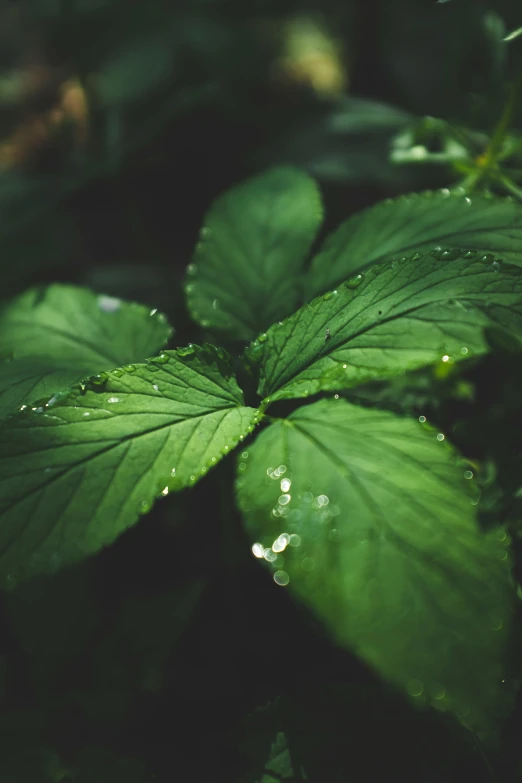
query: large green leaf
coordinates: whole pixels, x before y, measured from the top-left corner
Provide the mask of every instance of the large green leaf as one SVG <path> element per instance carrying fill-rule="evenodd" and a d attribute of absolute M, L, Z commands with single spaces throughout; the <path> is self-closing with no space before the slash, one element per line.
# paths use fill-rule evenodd
<path fill-rule="evenodd" d="M 156 496 L 194 484 L 255 426 L 257 411 L 243 406 L 243 396 L 233 376 L 225 353 L 210 346 L 192 347 L 167 352 L 148 363 L 111 371 L 95 383 L 82 384 L 37 406 L 22 411 L 5 421 L 0 430 L 0 583 L 7 587 L 26 577 L 55 570 L 92 553 L 111 542 L 150 508 Z"/>
<path fill-rule="evenodd" d="M 277 324 L 258 337 L 248 350 L 249 361 L 259 363 L 260 375 L 259 393 L 271 400 L 308 396 L 323 390 L 337 390 L 350 387 L 375 379 L 389 377 L 440 361 L 451 362 L 488 351 L 488 344 L 483 335 L 484 326 L 502 327 L 518 334 L 522 334 L 522 269 L 470 251 L 460 256 L 450 253 L 448 259 L 425 254 L 375 267 L 306 305 L 281 324 Z"/>
<path fill-rule="evenodd" d="M 302 408 L 266 429 L 240 459 L 237 492 L 255 556 L 268 561 L 275 583 L 285 586 L 317 614 L 336 641 L 354 651 L 388 680 L 406 690 L 412 697 L 455 712 L 477 727 L 492 725 L 502 711 L 502 664 L 511 610 L 511 591 L 505 533 L 497 531 L 485 537 L 475 523 L 476 499 L 472 474 L 455 456 L 442 435 L 416 421 L 381 411 L 361 408 L 340 400 L 324 400 Z"/>
<path fill-rule="evenodd" d="M 170 337 L 172 330 L 161 313 L 134 303 L 123 302 L 115 298 L 96 294 L 86 289 L 63 285 L 52 285 L 42 290 L 31 289 L 6 306 L 0 313 L 0 356 L 13 359 L 0 364 L 0 417 L 42 397 L 50 395 L 87 376 L 135 361 L 141 361 L 157 352 Z"/>
<path fill-rule="evenodd" d="M 217 329 L 236 339 L 249 339 L 273 322 L 290 314 L 300 302 L 299 274 L 322 219 L 321 199 L 315 182 L 304 173 L 292 168 L 276 168 L 232 189 L 216 200 L 206 218 L 192 264 L 188 267 L 186 291 L 189 308 L 194 319 L 206 327 Z"/>
<path fill-rule="evenodd" d="M 359 213 L 350 218 L 328 237 L 320 251 L 314 258 L 306 279 L 305 288 L 308 299 L 337 285 L 348 277 L 384 260 L 437 246 L 445 249 L 459 247 L 490 252 L 501 256 L 505 261 L 522 265 L 522 206 L 511 200 L 478 196 L 471 197 L 445 190 L 406 195 L 393 200 L 389 199 Z"/>

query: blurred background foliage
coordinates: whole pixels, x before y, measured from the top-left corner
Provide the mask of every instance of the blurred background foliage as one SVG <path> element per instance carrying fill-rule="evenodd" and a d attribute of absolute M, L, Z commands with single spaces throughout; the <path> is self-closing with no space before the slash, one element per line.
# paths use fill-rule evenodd
<path fill-rule="evenodd" d="M 38 282 L 67 281 L 164 309 L 175 326 L 179 343 L 205 337 L 186 312 L 180 286 L 203 216 L 213 199 L 236 181 L 276 163 L 296 163 L 318 178 L 328 208 L 324 233 L 350 214 L 389 195 L 447 185 L 463 175 L 471 150 L 478 159 L 500 116 L 522 60 L 522 36 L 505 43 L 506 34 L 522 26 L 522 8 L 517 0 L 371 0 L 176 0 L 3 0 L 0 4 L 0 244 L 2 299 Z M 522 703 L 508 722 L 497 757 L 488 758 L 476 740 L 443 716 L 417 713 L 381 684 L 352 656 L 332 648 L 315 625 L 252 561 L 232 496 L 233 462 L 228 460 L 207 479 L 205 493 L 188 491 L 158 504 L 148 518 L 96 558 L 56 576 L 26 584 L 0 601 L 0 780 L 4 783 L 105 783 L 192 780 L 240 782 L 373 780 L 460 781 L 522 780 L 520 745 Z M 485 513 L 521 526 L 520 450 L 522 357 L 512 346 L 496 345 L 493 355 L 471 367 L 437 368 L 385 385 L 355 390 L 358 401 L 431 416 L 469 457 L 481 461 Z M 522 127 L 522 101 L 512 108 L 509 153 L 516 173 Z"/>

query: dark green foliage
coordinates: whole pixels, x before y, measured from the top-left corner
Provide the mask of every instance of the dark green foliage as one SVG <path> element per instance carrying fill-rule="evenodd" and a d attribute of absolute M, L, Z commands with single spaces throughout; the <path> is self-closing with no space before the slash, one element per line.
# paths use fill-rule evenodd
<path fill-rule="evenodd" d="M 3 262 L 0 337 L 0 780 L 9 783 L 169 783 L 174 780 L 286 783 L 396 780 L 513 782 L 521 779 L 522 666 L 520 661 L 522 352 L 522 16 L 509 2 L 361 3 L 240 3 L 236 0 L 130 3 L 119 0 L 37 1 L 0 13 L 0 254 Z"/>

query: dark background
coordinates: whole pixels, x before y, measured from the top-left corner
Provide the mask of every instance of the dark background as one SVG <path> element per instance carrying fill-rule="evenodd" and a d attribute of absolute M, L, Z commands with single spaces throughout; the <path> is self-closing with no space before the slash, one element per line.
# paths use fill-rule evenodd
<path fill-rule="evenodd" d="M 175 345 L 211 338 L 187 317 L 181 284 L 210 201 L 232 184 L 271 165 L 290 162 L 304 167 L 319 180 L 326 207 L 325 233 L 352 213 L 383 198 L 414 190 L 448 185 L 456 176 L 449 168 L 394 166 L 387 160 L 391 138 L 428 114 L 489 134 L 503 107 L 506 86 L 522 56 L 522 38 L 505 51 L 500 38 L 522 24 L 522 6 L 517 2 L 403 0 L 385 1 L 197 0 L 178 2 L 115 0 L 38 0 L 0 4 L 0 251 L 3 300 L 32 285 L 65 280 L 163 309 L 176 329 Z M 0 600 L 0 779 L 3 783 L 193 781 L 259 781 L 275 731 L 286 731 L 292 752 L 313 781 L 513 781 L 520 777 L 520 704 L 504 729 L 502 747 L 486 756 L 474 737 L 436 713 L 419 714 L 350 655 L 331 646 L 315 622 L 276 585 L 251 556 L 233 497 L 234 459 L 230 457 L 197 487 L 158 503 L 150 515 L 95 558 L 55 576 L 30 582 Z M 519 482 L 520 359 L 498 352 L 462 376 L 476 389 L 474 402 L 457 398 L 443 380 L 401 395 L 401 409 L 429 411 L 468 456 L 490 460 L 497 480 L 490 500 L 491 515 L 514 513 L 503 500 Z M 380 398 L 383 405 L 399 406 L 393 392 Z"/>

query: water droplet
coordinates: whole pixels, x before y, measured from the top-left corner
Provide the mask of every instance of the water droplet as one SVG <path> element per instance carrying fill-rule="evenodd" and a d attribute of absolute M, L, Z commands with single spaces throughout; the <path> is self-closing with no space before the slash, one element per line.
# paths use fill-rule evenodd
<path fill-rule="evenodd" d="M 87 417 L 91 415 L 90 414 L 89 412 L 85 412 L 81 415 L 83 415 L 83 417 Z"/>
<path fill-rule="evenodd" d="M 120 398 L 114 396 L 110 396 L 112 397 L 108 398 L 107 402 L 112 404 L 113 403 L 118 403 L 120 400 Z"/>
<path fill-rule="evenodd" d="M 334 399 L 338 400 L 340 397 L 340 395 L 339 394 L 335 394 L 334 397 Z"/>
<path fill-rule="evenodd" d="M 413 262 L 419 260 L 423 257 L 423 254 L 421 252 L 417 252 L 412 255 L 410 260 Z"/>
<path fill-rule="evenodd" d="M 268 336 L 266 333 L 263 333 L 259 335 L 257 339 L 258 342 L 262 343 L 266 341 Z"/>
<path fill-rule="evenodd" d="M 186 271 L 188 276 L 195 276 L 197 273 L 197 265 L 193 263 L 190 263 L 187 267 Z"/>
<path fill-rule="evenodd" d="M 445 437 L 443 433 L 438 433 L 437 436 L 436 435 L 438 441 L 442 441 L 446 438 Z"/>
<path fill-rule="evenodd" d="M 314 507 L 323 507 L 329 504 L 329 500 L 328 496 L 324 495 L 320 495 L 315 498 L 314 504 L 313 502 Z"/>
<path fill-rule="evenodd" d="M 447 198 L 451 196 L 451 191 L 447 188 L 443 188 L 439 190 L 440 194 L 443 198 Z"/>
<path fill-rule="evenodd" d="M 189 345 L 185 347 L 178 347 L 176 353 L 177 351 L 178 356 L 182 356 L 183 357 L 195 354 L 195 350 L 193 346 Z"/>
<path fill-rule="evenodd" d="M 129 364 L 124 366 L 123 365 L 122 370 L 126 373 L 132 373 L 134 370 L 135 372 L 136 366 L 133 364 Z"/>
<path fill-rule="evenodd" d="M 289 537 L 289 546 L 294 547 L 298 547 L 301 543 L 301 538 L 299 535 L 295 534 L 291 534 Z"/>
<path fill-rule="evenodd" d="M 153 384 L 152 387 L 155 391 L 159 391 L 159 386 L 157 384 Z"/>
<path fill-rule="evenodd" d="M 241 453 L 241 456 L 243 460 L 249 459 L 248 458 L 248 453 L 249 452 L 245 451 Z"/>
<path fill-rule="evenodd" d="M 191 482 L 192 482 L 196 481 L 196 477 L 193 473 L 193 475 L 189 475 L 191 476 L 189 477 Z"/>
<path fill-rule="evenodd" d="M 472 479 L 473 477 L 473 472 L 470 470 L 466 470 L 464 473 L 464 478 L 468 480 Z"/>
<path fill-rule="evenodd" d="M 432 690 L 432 698 L 438 700 L 442 700 L 446 695 L 446 689 L 443 685 L 434 686 Z"/>
<path fill-rule="evenodd" d="M 195 289 L 195 285 L 193 284 L 187 284 L 184 289 L 185 293 L 188 295 L 190 295 Z"/>
<path fill-rule="evenodd" d="M 487 262 L 489 263 L 494 262 L 494 258 L 493 254 L 489 253 L 487 253 L 482 256 L 481 255 L 480 261 L 483 262 Z"/>
<path fill-rule="evenodd" d="M 412 679 L 407 683 L 406 688 L 409 695 L 413 697 L 417 697 L 421 696 L 424 690 L 424 685 L 420 680 L 416 679 Z"/>
<path fill-rule="evenodd" d="M 290 502 L 291 498 L 291 494 L 284 494 L 279 497 L 278 501 L 279 505 L 286 505 Z"/>
<path fill-rule="evenodd" d="M 500 268 L 501 264 L 501 261 L 497 259 L 492 262 L 492 267 L 495 272 L 498 272 Z"/>
<path fill-rule="evenodd" d="M 364 279 L 364 274 L 361 273 L 351 278 L 344 283 L 345 287 L 351 289 L 355 289 L 360 286 Z"/>
<path fill-rule="evenodd" d="M 158 312 L 157 308 L 154 308 L 150 310 L 149 316 L 154 316 Z"/>
<path fill-rule="evenodd" d="M 334 292 L 329 291 L 331 292 L 326 292 L 322 297 L 323 301 L 327 301 L 334 297 Z"/>
<path fill-rule="evenodd" d="M 285 586 L 289 584 L 290 578 L 288 574 L 285 571 L 279 570 L 273 574 L 273 579 L 276 584 L 280 586 Z"/>
<path fill-rule="evenodd" d="M 462 256 L 465 259 L 471 259 L 476 257 L 477 255 L 477 251 L 475 250 L 467 250 L 469 251 L 464 252 Z"/>
<path fill-rule="evenodd" d="M 265 560 L 269 562 L 273 562 L 276 558 L 277 554 L 273 552 L 271 548 L 265 548 L 263 552 L 263 556 Z"/>
<path fill-rule="evenodd" d="M 145 514 L 150 510 L 151 506 L 151 505 L 148 501 L 144 500 L 140 504 L 138 508 L 138 513 L 141 514 Z"/>
<path fill-rule="evenodd" d="M 111 371 L 111 375 L 112 375 L 118 378 L 123 376 L 124 372 L 122 370 L 118 369 L 115 369 Z"/>
<path fill-rule="evenodd" d="M 90 381 L 93 385 L 98 386 L 100 386 L 104 384 L 108 379 L 108 375 L 106 373 L 102 373 L 100 374 L 94 375 L 90 377 Z"/>
<path fill-rule="evenodd" d="M 264 556 L 264 548 L 262 544 L 260 543 L 254 543 L 252 547 L 252 551 L 253 555 L 257 558 L 263 558 Z"/>
<path fill-rule="evenodd" d="M 421 423 L 425 423 L 426 421 L 426 417 L 422 415 L 420 416 L 419 417 L 419 422 Z"/>
<path fill-rule="evenodd" d="M 343 364 L 343 369 L 347 369 L 347 364 Z"/>
<path fill-rule="evenodd" d="M 466 355 L 468 353 L 468 349 L 467 347 L 463 347 L 460 349 L 460 353 L 463 355 Z"/>
<path fill-rule="evenodd" d="M 203 328 L 207 328 L 211 325 L 211 321 L 208 319 L 201 319 L 200 323 Z"/>
<path fill-rule="evenodd" d="M 169 492 L 169 487 L 167 486 L 165 486 L 161 493 L 163 496 L 167 496 Z"/>
<path fill-rule="evenodd" d="M 455 260 L 460 257 L 462 251 L 458 248 L 453 248 L 451 249 L 447 249 L 443 250 L 440 256 L 440 260 Z"/>
<path fill-rule="evenodd" d="M 100 309 L 104 312 L 110 313 L 115 312 L 119 310 L 121 305 L 121 300 L 110 296 L 100 295 L 98 298 L 98 305 Z"/>
<path fill-rule="evenodd" d="M 152 361 L 159 364 L 164 364 L 168 362 L 169 360 L 169 356 L 167 353 L 163 353 L 153 358 Z"/>
<path fill-rule="evenodd" d="M 442 355 L 442 362 L 448 362 L 450 357 L 448 355 L 444 355 L 443 357 Z"/>
<path fill-rule="evenodd" d="M 289 535 L 285 533 L 279 536 L 274 542 L 272 546 L 272 550 L 277 553 L 283 552 L 287 546 L 289 542 Z"/>
<path fill-rule="evenodd" d="M 285 493 L 289 491 L 291 487 L 291 480 L 289 479 L 282 479 L 280 483 L 280 488 L 283 493 Z"/>

